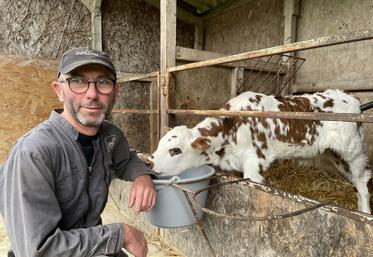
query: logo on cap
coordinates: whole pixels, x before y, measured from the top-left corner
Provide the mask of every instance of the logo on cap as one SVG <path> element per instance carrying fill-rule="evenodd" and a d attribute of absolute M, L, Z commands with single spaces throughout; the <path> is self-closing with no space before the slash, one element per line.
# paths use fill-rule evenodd
<path fill-rule="evenodd" d="M 99 56 L 99 54 L 91 51 L 85 50 L 86 51 L 76 52 L 75 55 L 79 55 L 94 56 Z"/>

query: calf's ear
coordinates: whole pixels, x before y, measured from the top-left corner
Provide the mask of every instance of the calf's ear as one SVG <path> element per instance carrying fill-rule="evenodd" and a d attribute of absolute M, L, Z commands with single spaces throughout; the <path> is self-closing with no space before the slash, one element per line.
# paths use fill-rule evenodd
<path fill-rule="evenodd" d="M 198 138 L 194 140 L 191 144 L 192 148 L 197 149 L 195 150 L 206 151 L 210 146 L 210 142 L 212 141 L 208 138 L 204 137 L 198 137 Z"/>

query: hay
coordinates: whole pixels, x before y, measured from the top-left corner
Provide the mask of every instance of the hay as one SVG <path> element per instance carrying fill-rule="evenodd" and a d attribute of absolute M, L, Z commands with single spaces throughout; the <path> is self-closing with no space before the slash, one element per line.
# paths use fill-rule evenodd
<path fill-rule="evenodd" d="M 348 180 L 337 172 L 325 170 L 320 171 L 309 167 L 300 167 L 294 164 L 290 161 L 276 161 L 268 171 L 264 172 L 263 176 L 267 179 L 267 183 L 275 188 L 298 195 L 320 201 L 331 201 L 336 205 L 343 208 L 357 210 L 357 197 L 352 185 Z"/>
<path fill-rule="evenodd" d="M 148 240 L 148 246 L 149 244 L 153 247 L 150 250 L 149 248 L 148 257 L 180 257 L 185 256 L 175 249 L 167 245 L 166 245 L 160 236 L 159 233 L 153 233 Z"/>

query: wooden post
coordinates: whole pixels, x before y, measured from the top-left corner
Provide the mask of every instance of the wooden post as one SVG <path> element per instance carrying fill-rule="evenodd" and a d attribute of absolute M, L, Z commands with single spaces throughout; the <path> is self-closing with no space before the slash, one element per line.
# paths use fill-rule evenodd
<path fill-rule="evenodd" d="M 160 97 L 160 136 L 163 136 L 169 126 L 169 116 L 167 112 L 170 94 L 169 93 L 169 78 L 168 74 L 167 69 L 176 65 L 176 1 L 174 0 L 161 0 L 160 7 L 161 30 L 160 47 L 160 87 L 161 92 Z"/>
<path fill-rule="evenodd" d="M 204 36 L 204 29 L 203 25 L 196 25 L 194 28 L 194 49 L 201 50 L 203 50 Z"/>
<path fill-rule="evenodd" d="M 101 6 L 101 0 L 93 0 L 92 12 L 91 14 L 92 34 L 92 48 L 95 49 L 102 51 L 102 25 Z"/>
<path fill-rule="evenodd" d="M 231 98 L 235 97 L 237 95 L 238 89 L 240 89 L 242 86 L 244 78 L 244 68 L 234 68 L 232 69 L 231 78 Z"/>
<path fill-rule="evenodd" d="M 296 42 L 296 34 L 297 22 L 297 18 L 299 14 L 299 0 L 284 0 L 284 39 L 283 43 L 288 44 Z M 294 69 L 295 67 L 290 63 L 292 62 L 288 62 L 288 66 L 287 68 L 288 72 L 288 76 L 291 76 L 291 78 L 288 82 L 288 89 L 286 93 L 287 94 L 292 94 L 294 90 L 293 89 L 294 82 L 295 80 L 294 73 Z M 295 52 L 291 52 L 293 53 L 289 53 L 289 55 L 294 57 L 295 56 Z M 287 57 L 285 57 L 283 61 L 287 61 Z M 280 93 L 282 92 L 277 92 Z"/>
<path fill-rule="evenodd" d="M 91 13 L 91 23 L 92 43 L 92 48 L 98 50 L 102 51 L 102 23 L 101 8 L 101 4 L 102 0 L 81 0 L 81 1 L 87 8 Z"/>

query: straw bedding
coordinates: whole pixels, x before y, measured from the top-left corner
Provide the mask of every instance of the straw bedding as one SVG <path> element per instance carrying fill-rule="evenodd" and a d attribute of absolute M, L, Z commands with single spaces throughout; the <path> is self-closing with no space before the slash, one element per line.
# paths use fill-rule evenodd
<path fill-rule="evenodd" d="M 321 201 L 333 201 L 337 206 L 349 209 L 357 209 L 357 198 L 352 185 L 348 180 L 336 171 L 326 170 L 319 170 L 309 167 L 301 167 L 292 163 L 291 161 L 276 161 L 269 170 L 264 173 L 264 177 L 267 179 L 267 183 L 277 189 Z"/>

